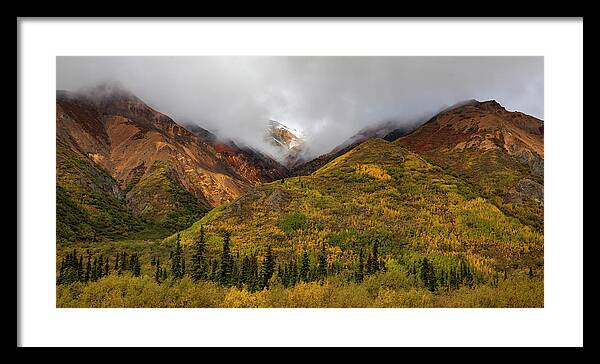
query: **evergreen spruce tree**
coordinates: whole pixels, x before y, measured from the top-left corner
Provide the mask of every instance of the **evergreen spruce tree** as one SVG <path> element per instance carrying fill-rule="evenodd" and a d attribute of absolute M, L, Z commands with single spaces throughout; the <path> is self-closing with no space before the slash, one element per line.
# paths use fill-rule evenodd
<path fill-rule="evenodd" d="M 198 240 L 195 245 L 194 250 L 192 257 L 192 261 L 191 274 L 193 280 L 198 281 L 204 279 L 206 275 L 206 249 L 205 236 L 203 226 L 200 226 L 200 234 Z"/>
<path fill-rule="evenodd" d="M 141 276 L 141 265 L 139 259 L 139 255 L 138 257 L 137 253 L 131 256 L 130 269 L 132 273 L 133 276 L 137 277 Z"/>
<path fill-rule="evenodd" d="M 233 261 L 230 250 L 230 232 L 225 232 L 223 236 L 223 251 L 221 257 L 221 264 L 219 274 L 219 282 L 224 286 L 229 286 L 231 283 L 231 278 L 233 265 Z"/>
<path fill-rule="evenodd" d="M 155 273 L 155 279 L 156 283 L 160 283 L 162 278 L 161 275 L 160 259 L 158 256 L 155 261 L 156 268 Z"/>
<path fill-rule="evenodd" d="M 181 235 L 177 234 L 175 250 L 173 250 L 171 256 L 172 263 L 171 268 L 173 279 L 178 279 L 182 278 L 183 274 L 182 267 L 182 249 L 180 241 L 180 236 Z"/>
<path fill-rule="evenodd" d="M 263 260 L 262 277 L 263 279 L 262 284 L 263 288 L 268 286 L 269 281 L 273 275 L 275 268 L 275 261 L 272 252 L 271 246 L 268 245 L 264 261 Z"/>
<path fill-rule="evenodd" d="M 304 282 L 308 282 L 310 279 L 310 264 L 308 252 L 304 249 L 301 261 L 301 265 L 299 275 L 299 280 Z"/>
<path fill-rule="evenodd" d="M 367 276 L 375 273 L 380 270 L 379 269 L 379 254 L 377 245 L 376 241 L 374 244 L 373 242 L 373 247 L 371 253 L 367 259 L 366 272 Z"/>
<path fill-rule="evenodd" d="M 127 253 L 125 252 L 123 252 L 121 256 L 121 264 L 120 271 L 123 272 L 127 270 Z"/>
<path fill-rule="evenodd" d="M 427 287 L 431 292 L 435 291 L 437 286 L 436 281 L 436 276 L 433 264 L 429 264 L 428 266 L 427 279 Z"/>
<path fill-rule="evenodd" d="M 115 271 L 119 271 L 119 252 L 117 252 L 115 259 Z"/>
<path fill-rule="evenodd" d="M 292 256 L 288 269 L 288 284 L 293 287 L 297 282 L 298 278 L 297 276 L 298 276 L 297 268 L 295 259 Z"/>
<path fill-rule="evenodd" d="M 367 276 L 375 273 L 380 270 L 379 269 L 378 243 L 376 242 L 375 242 L 372 247 L 372 251 L 367 260 L 366 269 Z"/>
<path fill-rule="evenodd" d="M 64 257 L 60 265 L 59 274 L 57 278 L 57 284 L 70 284 L 82 280 L 83 276 L 83 267 L 79 270 L 79 265 L 80 259 L 77 258 L 76 252 L 74 249 L 73 253 L 67 253 L 66 257 Z M 81 261 L 81 266 L 83 266 L 82 259 Z"/>
<path fill-rule="evenodd" d="M 533 278 L 533 271 L 531 265 L 529 268 L 528 275 L 530 279 Z"/>
<path fill-rule="evenodd" d="M 104 270 L 104 276 L 108 276 L 109 274 L 109 260 L 108 255 L 106 258 Z"/>
<path fill-rule="evenodd" d="M 380 261 L 378 253 L 378 242 L 376 242 L 373 244 L 373 248 L 372 255 L 373 256 L 374 272 L 375 272 L 379 271 L 381 268 L 379 265 L 379 261 Z"/>

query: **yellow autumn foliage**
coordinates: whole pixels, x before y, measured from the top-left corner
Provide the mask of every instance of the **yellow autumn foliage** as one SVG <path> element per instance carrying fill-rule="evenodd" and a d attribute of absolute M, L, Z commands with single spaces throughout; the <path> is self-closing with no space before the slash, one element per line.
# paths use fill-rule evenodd
<path fill-rule="evenodd" d="M 379 180 L 384 181 L 388 181 L 392 178 L 387 172 L 380 167 L 376 165 L 372 164 L 358 164 L 356 167 L 356 173 L 361 174 L 368 175 Z"/>

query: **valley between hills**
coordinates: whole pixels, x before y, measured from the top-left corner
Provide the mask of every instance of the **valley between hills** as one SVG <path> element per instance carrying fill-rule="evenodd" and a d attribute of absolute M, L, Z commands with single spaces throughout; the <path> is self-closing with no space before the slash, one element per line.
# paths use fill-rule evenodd
<path fill-rule="evenodd" d="M 509 111 L 495 101 L 469 100 L 443 110 L 411 129 L 390 122 L 360 132 L 331 152 L 305 160 L 303 139 L 283 122 L 265 121 L 265 139 L 282 149 L 279 155 L 270 155 L 235 140 L 222 140 L 201 126 L 178 123 L 125 90 L 113 90 L 98 97 L 62 91 L 57 91 L 56 118 L 57 307 L 544 307 L 544 121 L 522 113 Z"/>

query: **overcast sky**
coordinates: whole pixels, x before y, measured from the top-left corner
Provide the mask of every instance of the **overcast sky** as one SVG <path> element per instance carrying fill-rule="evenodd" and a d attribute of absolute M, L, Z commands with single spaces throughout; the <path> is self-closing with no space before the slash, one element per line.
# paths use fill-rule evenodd
<path fill-rule="evenodd" d="M 467 99 L 487 100 L 494 99 L 511 111 L 520 111 L 543 119 L 543 57 L 57 57 L 57 89 L 75 91 L 107 82 L 116 81 L 156 109 L 182 123 L 195 123 L 224 137 L 240 140 L 268 151 L 268 147 L 263 140 L 265 126 L 269 119 L 277 120 L 302 131 L 305 136 L 312 155 L 318 155 L 329 151 L 364 127 L 387 121 L 410 123 L 429 116 L 439 109 Z"/>

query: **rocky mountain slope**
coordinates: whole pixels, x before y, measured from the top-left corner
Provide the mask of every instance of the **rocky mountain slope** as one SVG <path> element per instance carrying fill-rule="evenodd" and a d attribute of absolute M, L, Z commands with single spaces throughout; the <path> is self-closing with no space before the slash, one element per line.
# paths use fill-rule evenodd
<path fill-rule="evenodd" d="M 301 133 L 297 130 L 291 128 L 280 122 L 274 120 L 270 120 L 265 131 L 265 140 L 272 145 L 276 147 L 279 152 L 278 157 L 282 164 L 290 169 L 302 162 L 302 155 L 304 151 L 304 144 L 305 142 Z"/>
<path fill-rule="evenodd" d="M 169 230 L 182 228 L 194 221 L 211 208 L 232 200 L 254 184 L 279 177 L 277 167 L 248 151 L 234 147 L 227 149 L 206 142 L 165 115 L 151 108 L 138 98 L 127 91 L 105 85 L 80 94 L 57 91 L 57 188 L 62 196 L 60 209 L 72 211 L 76 208 L 82 211 L 83 216 L 103 216 L 109 226 L 119 220 L 135 221 L 130 216 L 155 224 Z M 116 210 L 97 208 L 89 198 L 92 193 L 101 193 L 95 200 L 114 201 Z M 93 235 L 109 237 L 115 235 L 96 231 Z M 67 235 L 72 237 L 78 235 L 72 232 Z M 128 229 L 119 229 L 123 233 Z"/>
<path fill-rule="evenodd" d="M 397 142 L 389 142 L 382 139 L 370 139 L 328 163 L 310 175 L 287 178 L 284 182 L 273 182 L 254 188 L 237 199 L 214 210 L 181 234 L 183 244 L 190 245 L 196 238 L 202 224 L 208 235 L 211 248 L 217 253 L 221 243 L 220 234 L 226 230 L 232 232 L 232 250 L 239 255 L 261 253 L 267 245 L 271 245 L 275 254 L 280 257 L 300 256 L 303 250 L 318 251 L 321 243 L 326 242 L 329 263 L 335 271 L 349 269 L 357 264 L 359 251 L 378 241 L 381 255 L 415 254 L 435 261 L 441 271 L 457 264 L 460 259 L 466 259 L 483 279 L 492 279 L 505 270 L 523 270 L 527 267 L 541 265 L 543 257 L 543 235 L 533 227 L 509 216 L 482 195 L 477 187 L 427 160 Z"/>
<path fill-rule="evenodd" d="M 429 257 L 446 268 L 456 263 L 453 259 L 467 259 L 483 276 L 516 270 L 526 272 L 529 267 L 541 267 L 543 263 L 543 122 L 525 114 L 507 111 L 495 101 L 470 101 L 445 110 L 414 131 L 393 141 L 374 137 L 318 158 L 313 163 L 314 172 L 259 186 L 250 190 L 239 198 L 212 211 L 181 234 L 184 244 L 191 244 L 202 224 L 212 239 L 216 251 L 220 241 L 217 237 L 225 230 L 232 231 L 232 246 L 242 254 L 253 254 L 270 244 L 279 256 L 299 256 L 303 250 L 316 251 L 321 242 L 327 243 L 330 263 L 351 266 L 356 265 L 358 251 L 367 243 L 380 242 L 382 251 L 397 254 L 406 248 L 414 254 Z"/>
<path fill-rule="evenodd" d="M 480 189 L 482 193 L 505 212 L 539 229 L 543 229 L 543 121 L 519 112 L 510 112 L 494 101 L 481 102 L 474 100 L 467 100 L 444 109 L 418 127 L 399 127 L 394 123 L 385 123 L 375 127 L 365 128 L 330 152 L 307 162 L 295 166 L 289 174 L 296 176 L 310 174 L 369 139 L 374 138 L 381 138 L 388 141 L 396 141 L 421 155 L 455 175 L 459 176 Z"/>
<path fill-rule="evenodd" d="M 308 161 L 304 161 L 294 166 L 291 171 L 290 175 L 305 175 L 310 174 L 329 162 L 347 152 L 368 139 L 379 138 L 389 141 L 394 141 L 414 131 L 429 120 L 434 118 L 440 114 L 463 106 L 479 104 L 477 100 L 466 100 L 453 105 L 441 108 L 439 112 L 435 113 L 430 117 L 407 120 L 402 122 L 398 121 L 389 121 L 366 127 L 362 129 L 329 152 Z"/>
<path fill-rule="evenodd" d="M 280 179 L 286 177 L 289 173 L 287 168 L 272 158 L 250 146 L 246 146 L 230 139 L 224 140 L 219 139 L 216 135 L 205 129 L 196 125 L 186 125 L 186 128 L 196 135 L 207 144 L 211 145 L 217 154 L 223 158 L 242 176 L 253 183 L 258 183 Z"/>
<path fill-rule="evenodd" d="M 478 187 L 486 197 L 504 211 L 539 229 L 543 229 L 543 170 L 544 152 L 543 121 L 519 112 L 509 112 L 494 100 L 482 102 L 471 102 L 440 113 L 412 133 L 397 139 L 398 143 L 418 153 L 434 163 L 444 168 Z"/>
<path fill-rule="evenodd" d="M 106 303 L 116 290 L 104 283 L 119 279 L 118 287 L 128 287 L 135 281 L 176 289 L 187 287 L 195 293 L 184 296 L 202 298 L 221 288 L 234 296 L 224 306 L 235 306 L 247 300 L 250 306 L 307 307 L 318 301 L 317 307 L 366 307 L 364 303 L 373 301 L 379 307 L 543 307 L 544 248 L 543 215 L 543 121 L 518 112 L 510 112 L 494 101 L 470 101 L 445 109 L 412 132 L 392 127 L 366 129 L 354 143 L 347 144 L 303 165 L 291 163 L 293 176 L 270 157 L 231 141 L 222 141 L 204 128 L 183 128 L 130 94 L 91 98 L 61 93 L 57 96 L 57 236 L 64 242 L 61 256 L 82 240 L 108 240 L 86 245 L 103 254 L 114 254 L 116 248 L 138 250 L 143 259 L 142 278 L 111 273 L 102 284 L 103 299 L 93 301 Z M 174 264 L 176 256 L 189 262 L 202 231 L 207 250 L 198 283 L 178 274 L 175 268 L 156 279 L 155 258 Z M 163 240 L 117 241 L 135 234 L 152 233 L 158 226 Z M 280 131 L 281 147 L 288 151 L 286 132 Z M 256 304 L 256 299 L 270 295 L 269 303 Z M 68 291 L 61 298 L 74 298 L 80 293 Z M 187 298 L 176 307 L 190 304 Z"/>

